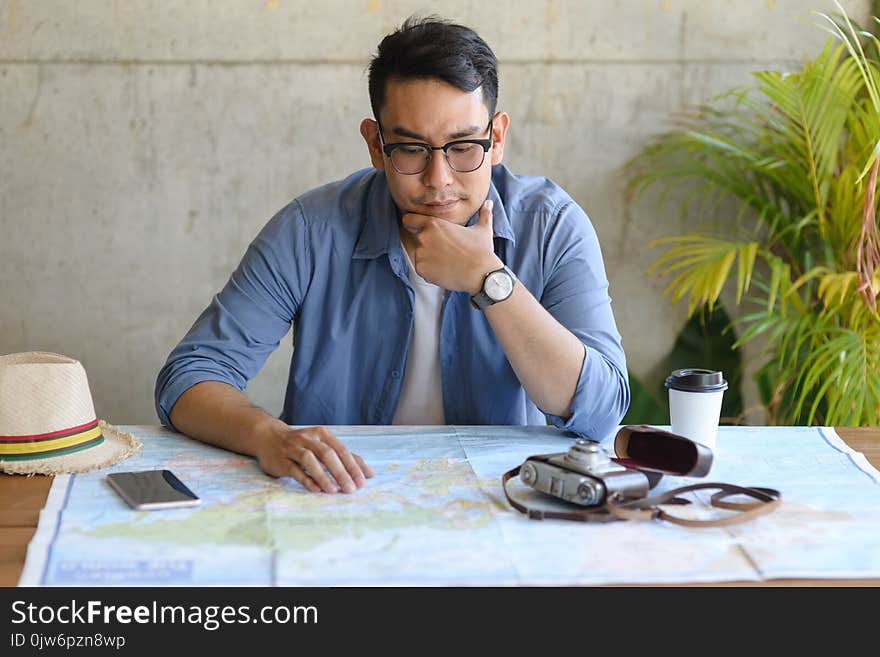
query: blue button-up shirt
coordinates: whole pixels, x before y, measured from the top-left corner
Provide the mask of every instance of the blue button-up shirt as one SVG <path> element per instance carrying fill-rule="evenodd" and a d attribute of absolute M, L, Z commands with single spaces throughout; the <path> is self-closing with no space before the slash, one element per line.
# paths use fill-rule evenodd
<path fill-rule="evenodd" d="M 237 269 L 170 355 L 158 376 L 155 391 L 156 410 L 163 424 L 173 429 L 169 415 L 180 394 L 201 381 L 221 381 L 243 391 L 293 324 L 294 346 L 281 420 L 294 425 L 332 425 L 391 424 L 400 396 L 413 323 L 414 295 L 398 230 L 398 215 L 383 172 L 370 168 L 301 195 L 271 219 L 250 245 Z M 493 200 L 494 251 L 552 316 L 575 335 L 586 348 L 568 419 L 544 413 L 532 402 L 516 376 L 484 314 L 471 307 L 467 292 L 446 292 L 443 304 L 439 347 L 444 411 L 448 425 L 545 425 L 547 419 L 556 426 L 599 441 L 613 432 L 630 404 L 624 351 L 612 312 L 606 275 L 597 236 L 586 214 L 559 186 L 545 178 L 515 175 L 501 164 L 493 168 L 488 198 Z"/>

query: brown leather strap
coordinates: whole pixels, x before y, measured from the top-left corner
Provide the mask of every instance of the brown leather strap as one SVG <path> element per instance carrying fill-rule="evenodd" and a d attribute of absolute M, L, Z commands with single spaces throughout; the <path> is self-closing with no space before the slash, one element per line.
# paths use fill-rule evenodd
<path fill-rule="evenodd" d="M 507 488 L 507 482 L 520 473 L 520 466 L 503 474 L 502 483 L 505 496 L 512 507 L 534 519 L 541 520 L 545 518 L 554 519 L 576 520 L 584 522 L 607 522 L 615 520 L 639 520 L 658 519 L 689 527 L 701 527 L 724 526 L 742 522 L 770 512 L 779 506 L 783 495 L 775 489 L 757 487 L 745 487 L 722 483 L 702 483 L 685 486 L 645 498 L 627 500 L 614 496 L 606 500 L 605 506 L 583 508 L 576 511 L 553 511 L 528 508 L 510 497 Z M 720 491 L 711 496 L 710 503 L 713 507 L 739 511 L 736 515 L 710 520 L 694 520 L 675 516 L 661 509 L 659 505 L 686 504 L 687 500 L 676 496 L 680 494 L 702 489 L 716 489 Z M 746 503 L 725 502 L 723 499 L 734 495 L 745 495 L 757 501 Z"/>
<path fill-rule="evenodd" d="M 730 525 L 746 521 L 770 512 L 779 506 L 783 495 L 775 489 L 756 487 L 745 487 L 717 482 L 695 484 L 681 487 L 653 496 L 636 500 L 621 500 L 612 496 L 606 502 L 606 507 L 610 514 L 623 519 L 651 519 L 656 518 L 689 527 L 713 527 Z M 697 520 L 678 517 L 667 512 L 659 507 L 682 493 L 704 489 L 716 489 L 720 491 L 711 497 L 710 503 L 713 507 L 741 511 L 735 515 L 709 520 Z M 735 495 L 743 495 L 753 498 L 756 502 L 746 503 L 721 502 L 722 499 Z"/>
<path fill-rule="evenodd" d="M 711 497 L 711 505 L 720 508 L 744 511 L 757 507 L 765 503 L 760 501 L 749 503 L 724 502 L 720 501 L 725 498 L 739 493 L 734 492 L 730 492 L 722 490 Z M 766 494 L 770 496 L 779 496 L 779 492 L 774 489 L 758 487 L 749 487 L 754 491 L 758 491 Z"/>

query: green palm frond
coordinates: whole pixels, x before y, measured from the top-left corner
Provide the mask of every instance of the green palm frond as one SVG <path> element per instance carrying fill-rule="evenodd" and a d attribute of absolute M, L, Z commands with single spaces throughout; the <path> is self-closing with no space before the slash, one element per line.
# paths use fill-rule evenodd
<path fill-rule="evenodd" d="M 690 235 L 666 238 L 652 242 L 649 246 L 671 246 L 649 269 L 647 273 L 662 276 L 678 272 L 663 292 L 674 302 L 688 295 L 688 317 L 698 308 L 706 304 L 711 311 L 717 301 L 730 274 L 734 261 L 738 261 L 736 294 L 738 302 L 749 288 L 759 247 L 757 242 L 737 242 L 721 239 L 708 235 Z"/>
<path fill-rule="evenodd" d="M 820 212 L 820 226 L 829 190 L 828 180 L 836 167 L 840 132 L 846 123 L 850 107 L 861 82 L 857 66 L 850 59 L 840 60 L 844 45 L 833 48 L 830 40 L 822 53 L 800 73 L 786 75 L 773 71 L 755 73 L 759 83 L 759 90 L 771 104 L 766 116 L 769 128 L 760 135 L 764 146 L 779 158 L 791 163 L 786 179 L 793 172 L 803 177 L 802 183 L 794 185 L 806 207 L 807 201 Z M 755 110 L 764 111 L 761 106 L 755 105 Z"/>
<path fill-rule="evenodd" d="M 846 271 L 848 272 L 833 273 L 823 276 L 820 282 L 819 287 L 818 294 L 825 304 L 826 307 L 840 307 L 850 295 L 852 289 L 858 281 L 858 274 L 854 271 Z"/>
<path fill-rule="evenodd" d="M 809 404 L 806 422 L 811 423 L 816 417 L 817 410 L 825 403 L 826 409 L 822 422 L 829 425 L 846 426 L 863 423 L 875 425 L 880 421 L 880 382 L 877 377 L 880 370 L 880 331 L 875 330 L 860 332 L 844 329 L 838 329 L 822 335 L 822 344 L 816 344 L 807 361 L 800 385 L 801 395 L 794 410 L 796 416 Z"/>
<path fill-rule="evenodd" d="M 860 281 L 857 271 L 846 271 L 829 273 L 821 277 L 818 289 L 818 295 L 824 305 L 823 313 L 837 315 L 846 319 L 846 325 L 852 328 L 859 328 L 876 322 L 879 317 L 861 299 L 858 292 Z M 880 270 L 871 278 L 871 287 L 876 297 L 880 295 Z"/>
<path fill-rule="evenodd" d="M 669 279 L 664 294 L 674 303 L 686 298 L 689 317 L 704 305 L 711 309 L 728 283 L 734 287 L 737 305 L 750 308 L 732 322 L 740 326 L 738 346 L 757 340 L 766 361 L 757 374 L 771 420 L 784 423 L 873 424 L 880 422 L 880 314 L 871 299 L 880 297 L 880 271 L 867 256 L 878 242 L 880 227 L 871 224 L 880 195 L 873 196 L 871 168 L 880 155 L 880 39 L 856 27 L 844 13 L 838 19 L 818 14 L 832 37 L 813 60 L 796 72 L 761 71 L 754 73 L 754 88 L 736 88 L 677 118 L 675 128 L 655 138 L 626 164 L 629 196 L 638 200 L 649 188 L 659 189 L 661 206 L 672 192 L 681 200 L 681 217 L 697 222 L 694 232 L 653 241 L 651 247 L 666 247 L 649 268 L 647 274 Z"/>
<path fill-rule="evenodd" d="M 860 39 L 865 38 L 874 45 L 875 50 L 880 51 L 880 40 L 872 33 L 862 30 L 857 31 L 838 1 L 834 0 L 841 12 L 842 22 L 834 20 L 825 14 L 814 12 L 828 23 L 825 28 L 832 36 L 840 40 L 847 49 L 850 55 L 849 61 L 853 62 L 857 68 L 864 84 L 864 88 L 873 110 L 872 114 L 875 124 L 880 120 L 880 72 L 876 61 L 871 61 L 866 54 Z M 859 176 L 860 182 L 873 165 L 874 161 L 880 158 L 880 139 L 878 139 L 866 163 Z"/>

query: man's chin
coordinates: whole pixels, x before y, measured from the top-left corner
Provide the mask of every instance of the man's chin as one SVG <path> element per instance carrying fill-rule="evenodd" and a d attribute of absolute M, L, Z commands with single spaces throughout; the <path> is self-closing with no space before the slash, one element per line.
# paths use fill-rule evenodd
<path fill-rule="evenodd" d="M 444 216 L 438 217 L 441 219 L 448 222 L 463 226 L 466 225 L 471 215 L 469 214 L 462 216 Z"/>

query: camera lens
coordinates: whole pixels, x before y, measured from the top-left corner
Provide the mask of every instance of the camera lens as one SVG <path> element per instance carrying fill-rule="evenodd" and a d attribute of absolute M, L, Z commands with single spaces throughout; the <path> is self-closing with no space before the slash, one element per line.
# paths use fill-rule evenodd
<path fill-rule="evenodd" d="M 599 444 L 594 442 L 582 440 L 578 440 L 574 445 L 570 447 L 566 455 L 566 460 L 579 462 L 585 465 L 595 465 L 604 462 L 607 458 Z"/>
<path fill-rule="evenodd" d="M 521 469 L 520 473 L 520 477 L 523 482 L 527 484 L 532 484 L 537 478 L 537 474 L 533 465 L 527 462 Z"/>
<path fill-rule="evenodd" d="M 590 480 L 585 480 L 580 483 L 577 490 L 577 494 L 584 504 L 591 505 L 599 504 L 601 501 L 602 492 L 598 483 Z"/>

